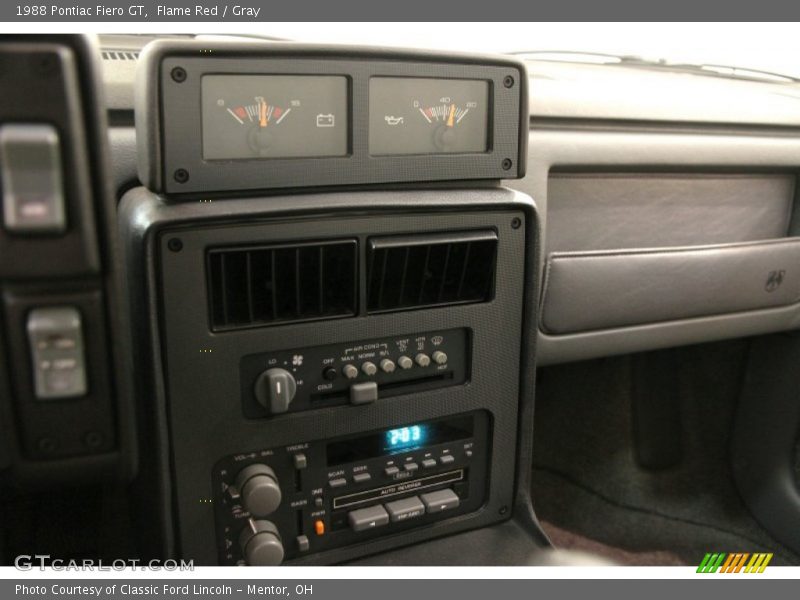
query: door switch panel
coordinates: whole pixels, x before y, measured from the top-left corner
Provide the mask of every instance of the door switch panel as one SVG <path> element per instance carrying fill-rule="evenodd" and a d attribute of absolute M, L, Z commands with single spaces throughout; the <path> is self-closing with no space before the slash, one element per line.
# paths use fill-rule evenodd
<path fill-rule="evenodd" d="M 86 370 L 81 315 L 76 307 L 56 307 L 36 308 L 29 313 L 27 321 L 27 330 L 30 347 L 36 399 L 49 400 L 82 396 L 87 392 Z"/>
<path fill-rule="evenodd" d="M 2 183 L 3 210 L 4 226 L 10 233 L 60 233 L 66 229 L 65 206 L 59 135 L 53 126 L 44 124 L 6 124 L 0 128 L 0 179 Z"/>

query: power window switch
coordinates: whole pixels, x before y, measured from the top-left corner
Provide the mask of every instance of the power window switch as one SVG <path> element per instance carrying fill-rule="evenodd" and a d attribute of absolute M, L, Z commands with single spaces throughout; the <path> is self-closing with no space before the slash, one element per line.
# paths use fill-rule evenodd
<path fill-rule="evenodd" d="M 76 307 L 56 307 L 36 308 L 29 313 L 27 321 L 27 331 L 31 354 L 32 368 L 34 375 L 34 389 L 37 400 L 49 400 L 82 396 L 87 393 L 87 383 L 81 315 Z"/>
<path fill-rule="evenodd" d="M 0 178 L 2 182 L 3 216 L 4 227 L 11 233 L 62 233 L 66 228 L 66 217 L 62 166 L 59 135 L 53 126 L 45 124 L 7 124 L 0 127 Z"/>

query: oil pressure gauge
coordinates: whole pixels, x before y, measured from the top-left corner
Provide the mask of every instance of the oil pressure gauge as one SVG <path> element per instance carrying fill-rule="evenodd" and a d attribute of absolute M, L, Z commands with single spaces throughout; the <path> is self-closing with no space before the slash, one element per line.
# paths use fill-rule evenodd
<path fill-rule="evenodd" d="M 370 80 L 370 154 L 378 155 L 436 154 L 486 152 L 488 144 L 488 108 L 489 85 L 487 81 L 381 77 Z"/>

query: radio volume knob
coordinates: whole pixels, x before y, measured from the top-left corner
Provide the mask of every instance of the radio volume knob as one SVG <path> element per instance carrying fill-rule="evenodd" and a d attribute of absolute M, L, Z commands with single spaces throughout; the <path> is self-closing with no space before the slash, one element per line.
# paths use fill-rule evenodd
<path fill-rule="evenodd" d="M 282 495 L 277 476 L 271 467 L 263 464 L 254 464 L 246 467 L 239 472 L 236 478 L 235 485 L 239 492 L 243 506 L 253 517 L 261 517 L 269 515 L 277 509 L 282 499 Z"/>
<path fill-rule="evenodd" d="M 264 520 L 249 520 L 239 539 L 241 549 L 246 563 L 252 566 L 273 566 L 280 565 L 284 557 L 284 550 L 280 534 L 274 523 Z"/>
<path fill-rule="evenodd" d="M 255 394 L 258 401 L 273 414 L 278 414 L 287 412 L 290 404 L 296 393 L 297 385 L 294 376 L 287 370 L 280 368 L 272 368 L 262 373 L 257 380 L 255 386 Z"/>

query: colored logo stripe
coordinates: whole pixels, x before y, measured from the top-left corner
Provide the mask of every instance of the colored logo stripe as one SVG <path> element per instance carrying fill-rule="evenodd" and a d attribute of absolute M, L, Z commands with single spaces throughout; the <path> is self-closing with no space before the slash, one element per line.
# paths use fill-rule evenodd
<path fill-rule="evenodd" d="M 748 573 L 763 573 L 773 556 L 773 553 L 755 553 L 751 555 L 750 553 L 706 553 L 696 572 L 701 573 L 737 573 L 741 572 Z"/>

